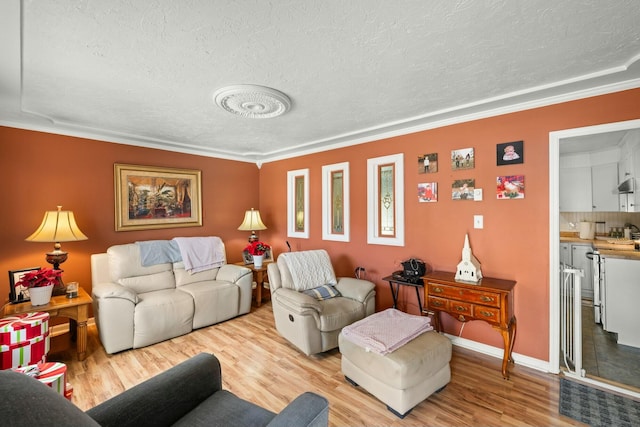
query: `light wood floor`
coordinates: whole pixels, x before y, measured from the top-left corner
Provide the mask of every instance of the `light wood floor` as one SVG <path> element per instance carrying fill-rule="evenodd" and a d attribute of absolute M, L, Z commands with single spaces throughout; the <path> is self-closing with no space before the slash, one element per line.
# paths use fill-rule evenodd
<path fill-rule="evenodd" d="M 421 403 L 402 421 L 387 410 L 385 405 L 360 388 L 356 388 L 346 382 L 340 368 L 340 354 L 336 349 L 319 356 L 308 357 L 300 353 L 275 331 L 270 302 L 243 316 L 149 347 L 107 355 L 100 343 L 95 325 L 89 327 L 88 356 L 82 363 L 77 361 L 74 346 L 49 354 L 49 360 L 65 362 L 68 367 L 68 380 L 74 387 L 73 402 L 82 409 L 87 409 L 151 377 L 200 352 L 211 352 L 221 360 L 224 389 L 277 413 L 303 391 L 313 391 L 326 397 L 330 403 L 330 426 L 574 426 L 583 424 L 558 414 L 559 377 L 519 366 L 511 367 L 511 380 L 504 380 L 500 373 L 500 360 L 454 346 L 451 383 L 443 390 Z"/>

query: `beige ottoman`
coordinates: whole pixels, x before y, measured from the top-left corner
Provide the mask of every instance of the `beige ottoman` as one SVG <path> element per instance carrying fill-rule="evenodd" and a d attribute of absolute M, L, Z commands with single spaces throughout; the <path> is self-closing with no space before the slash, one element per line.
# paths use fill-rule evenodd
<path fill-rule="evenodd" d="M 339 347 L 342 357 L 341 367 L 346 379 L 353 384 L 360 386 L 387 405 L 388 409 L 400 418 L 404 418 L 415 406 L 435 392 L 444 388 L 451 380 L 450 365 L 452 346 L 449 339 L 433 330 L 422 334 L 391 353 L 383 355 L 368 351 L 339 334 Z"/>

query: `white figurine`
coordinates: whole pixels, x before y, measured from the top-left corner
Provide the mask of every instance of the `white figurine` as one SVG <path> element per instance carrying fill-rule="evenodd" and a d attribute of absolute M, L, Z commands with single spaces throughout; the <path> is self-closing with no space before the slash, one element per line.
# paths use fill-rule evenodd
<path fill-rule="evenodd" d="M 462 250 L 462 259 L 458 264 L 455 279 L 457 281 L 473 282 L 476 283 L 482 279 L 482 275 L 479 262 L 472 253 L 469 243 L 468 234 L 466 234 L 465 239 L 464 246 Z"/>

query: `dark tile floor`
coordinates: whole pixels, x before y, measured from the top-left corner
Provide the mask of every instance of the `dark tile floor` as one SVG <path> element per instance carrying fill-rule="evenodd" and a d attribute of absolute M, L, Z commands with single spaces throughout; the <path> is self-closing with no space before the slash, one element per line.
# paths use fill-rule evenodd
<path fill-rule="evenodd" d="M 617 337 L 615 333 L 611 333 L 603 330 L 602 325 L 594 323 L 594 311 L 590 301 L 585 301 L 582 308 L 583 334 L 583 366 L 588 377 L 596 377 L 615 382 L 640 389 L 640 348 L 622 345 L 618 345 L 616 341 Z"/>

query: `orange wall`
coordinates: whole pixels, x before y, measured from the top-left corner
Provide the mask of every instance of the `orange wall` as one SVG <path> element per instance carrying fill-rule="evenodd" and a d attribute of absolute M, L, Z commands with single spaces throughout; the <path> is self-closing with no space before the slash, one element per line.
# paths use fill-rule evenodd
<path fill-rule="evenodd" d="M 392 306 L 388 285 L 380 278 L 399 268 L 399 261 L 409 257 L 421 257 L 434 269 L 453 271 L 460 258 L 465 233 L 469 233 L 471 246 L 482 267 L 485 276 L 517 280 L 515 309 L 518 320 L 518 332 L 514 350 L 518 353 L 543 360 L 548 360 L 549 310 L 548 135 L 551 131 L 640 118 L 640 93 L 639 89 L 465 123 L 267 164 L 259 170 L 252 164 L 129 146 L 64 136 L 0 127 L 0 168 L 6 181 L 3 189 L 4 205 L 0 212 L 2 228 L 0 251 L 0 271 L 46 265 L 43 254 L 51 249 L 51 245 L 23 241 L 38 226 L 45 210 L 52 210 L 59 204 L 75 213 L 78 224 L 90 240 L 62 244 L 71 255 L 64 265 L 66 281 L 78 280 L 85 289 L 90 290 L 90 254 L 103 251 L 111 245 L 141 240 L 170 238 L 176 236 L 217 235 L 225 240 L 229 262 L 238 261 L 248 233 L 236 231 L 245 209 L 259 206 L 264 221 L 269 228 L 260 233 L 261 239 L 273 245 L 276 255 L 286 250 L 287 239 L 295 250 L 326 248 L 331 255 L 339 275 L 352 275 L 356 266 L 364 266 L 370 279 L 377 283 L 377 310 Z M 113 163 L 126 163 L 196 169 L 202 170 L 204 226 L 200 227 L 128 232 L 114 232 Z M 366 244 L 366 160 L 370 158 L 397 153 L 405 153 L 405 248 Z M 346 161 L 350 161 L 351 199 L 351 243 L 331 242 L 321 240 L 321 166 Z M 286 171 L 308 167 L 310 171 L 310 239 L 287 238 Z M 496 200 L 493 191 L 497 175 L 524 174 L 526 182 L 526 198 L 522 200 Z M 484 189 L 484 202 L 453 201 L 447 196 L 451 182 L 458 178 L 476 178 L 476 187 Z M 525 147 L 525 164 L 496 167 L 495 144 L 524 139 Z M 500 335 L 482 322 L 470 322 L 461 336 L 498 347 L 502 346 Z M 445 161 L 452 149 L 475 148 L 476 168 L 468 171 L 451 171 Z M 417 203 L 416 184 L 435 180 L 439 185 L 439 201 L 435 203 Z M 416 174 L 417 157 L 433 151 L 439 154 L 439 172 L 428 175 Z M 401 293 L 400 308 L 417 314 L 417 302 L 412 288 Z M 484 230 L 473 230 L 474 214 L 484 215 Z M 5 272 L 5 279 L 0 279 L 1 302 L 8 296 L 8 280 Z M 445 324 L 447 332 L 457 334 L 461 325 L 451 319 Z"/>
<path fill-rule="evenodd" d="M 111 245 L 151 239 L 167 239 L 179 236 L 217 235 L 225 241 L 228 262 L 242 261 L 241 254 L 249 233 L 237 230 L 246 209 L 259 206 L 258 192 L 252 189 L 258 186 L 259 170 L 255 164 L 163 151 L 5 127 L 0 127 L 0 170 L 5 181 L 2 192 L 4 202 L 0 214 L 2 227 L 0 251 L 0 304 L 8 300 L 9 287 L 7 271 L 38 266 L 51 266 L 45 262 L 45 253 L 53 249 L 53 244 L 28 242 L 24 241 L 39 225 L 46 210 L 55 210 L 57 205 L 74 212 L 78 226 L 89 237 L 86 241 L 62 243 L 62 248 L 69 253 L 68 259 L 63 265 L 65 281 L 77 280 L 89 293 L 91 289 L 90 254 L 103 252 Z M 114 224 L 114 162 L 202 170 L 203 226 L 140 231 L 116 232 Z"/>
<path fill-rule="evenodd" d="M 262 238 L 273 244 L 276 254 L 286 250 L 287 239 L 294 250 L 326 248 L 332 256 L 338 274 L 352 276 L 356 266 L 363 266 L 377 287 L 377 310 L 393 305 L 389 288 L 381 278 L 400 268 L 399 262 L 410 257 L 420 257 L 436 270 L 454 271 L 460 259 L 465 233 L 469 234 L 471 249 L 481 263 L 484 276 L 516 280 L 515 311 L 518 321 L 518 329 L 514 352 L 548 361 L 549 320 L 549 167 L 549 132 L 558 130 L 640 118 L 640 89 L 489 118 L 266 164 L 260 170 L 260 211 L 269 229 L 261 233 Z M 405 247 L 367 245 L 366 214 L 367 196 L 366 159 L 404 152 L 405 186 Z M 321 166 L 347 161 L 350 163 L 351 242 L 322 241 L 321 208 Z M 287 170 L 310 168 L 310 239 L 287 238 Z M 496 176 L 516 174 L 525 175 L 526 197 L 519 200 L 497 200 L 495 194 Z M 475 178 L 477 187 L 484 189 L 484 201 L 451 201 L 450 191 L 452 180 L 462 178 Z M 524 140 L 524 164 L 496 167 L 496 143 Z M 461 336 L 501 348 L 501 336 L 483 322 L 472 322 L 466 325 Z M 447 161 L 453 149 L 475 148 L 476 166 L 472 170 L 452 171 Z M 419 203 L 417 199 L 417 183 L 430 181 L 438 182 L 439 198 L 438 203 Z M 438 152 L 439 172 L 427 175 L 417 173 L 417 156 Z M 418 313 L 414 288 L 406 288 L 402 291 L 400 308 L 410 312 Z M 447 332 L 457 335 L 462 325 L 450 317 L 445 326 Z M 484 230 L 473 229 L 473 215 L 484 215 Z"/>

